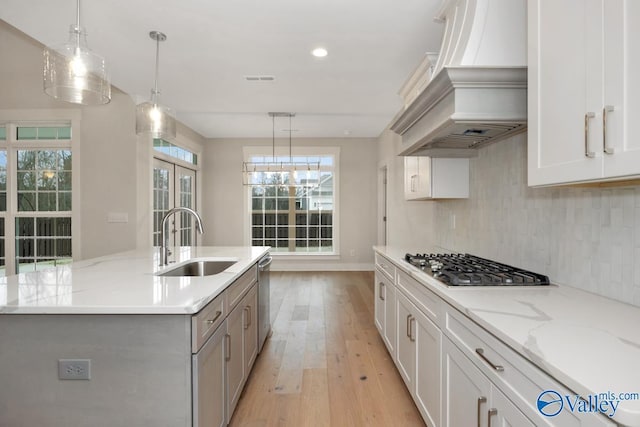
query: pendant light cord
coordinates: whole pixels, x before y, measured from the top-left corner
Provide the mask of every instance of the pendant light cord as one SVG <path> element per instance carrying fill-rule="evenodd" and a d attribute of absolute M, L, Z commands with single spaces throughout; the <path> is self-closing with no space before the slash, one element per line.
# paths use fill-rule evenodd
<path fill-rule="evenodd" d="M 291 120 L 292 115 L 293 114 L 289 113 L 289 145 L 290 159 L 290 163 L 293 163 L 292 158 L 292 133 L 291 124 L 292 118 Z"/>
<path fill-rule="evenodd" d="M 272 159 L 275 163 L 275 115 L 272 115 Z"/>

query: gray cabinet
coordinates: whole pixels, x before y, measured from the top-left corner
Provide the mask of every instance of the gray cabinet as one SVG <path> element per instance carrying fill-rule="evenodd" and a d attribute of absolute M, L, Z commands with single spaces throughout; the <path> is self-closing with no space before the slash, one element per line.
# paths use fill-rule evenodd
<path fill-rule="evenodd" d="M 193 427 L 220 427 L 226 425 L 225 408 L 225 394 L 226 390 L 225 377 L 225 349 L 226 323 L 224 323 L 208 340 L 199 353 L 192 356 L 192 394 L 194 402 Z"/>

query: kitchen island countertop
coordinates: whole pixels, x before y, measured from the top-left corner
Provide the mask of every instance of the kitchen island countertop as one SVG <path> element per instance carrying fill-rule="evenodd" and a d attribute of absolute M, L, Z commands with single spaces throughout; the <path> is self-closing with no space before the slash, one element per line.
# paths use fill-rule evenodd
<path fill-rule="evenodd" d="M 403 260 L 406 253 L 397 248 L 377 246 L 374 251 L 392 261 L 396 267 L 408 274 L 549 375 L 564 384 L 574 392 L 582 396 L 611 392 L 618 393 L 640 393 L 640 370 L 637 365 L 640 360 L 640 308 L 567 286 L 525 286 L 519 287 L 489 286 L 476 287 L 462 286 L 447 286 Z M 621 401 L 613 420 L 626 425 L 640 426 L 640 399 Z"/>
<path fill-rule="evenodd" d="M 269 247 L 173 247 L 171 259 L 176 262 L 160 268 L 158 248 L 136 250 L 75 262 L 49 269 L 0 278 L 0 314 L 193 314 L 200 310 L 269 251 Z M 202 277 L 163 277 L 156 274 L 192 260 L 210 258 L 233 260 L 238 261 L 219 274 Z"/>

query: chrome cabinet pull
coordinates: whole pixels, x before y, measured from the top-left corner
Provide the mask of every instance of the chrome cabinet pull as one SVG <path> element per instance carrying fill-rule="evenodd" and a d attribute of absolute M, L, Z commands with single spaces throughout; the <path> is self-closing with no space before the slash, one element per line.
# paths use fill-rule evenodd
<path fill-rule="evenodd" d="M 411 339 L 410 330 L 410 321 L 412 317 L 410 313 L 408 316 L 407 314 L 406 327 L 406 333 L 407 337 Z"/>
<path fill-rule="evenodd" d="M 482 404 L 487 402 L 487 398 L 484 396 L 482 396 L 477 399 L 477 427 L 481 427 L 481 408 Z"/>
<path fill-rule="evenodd" d="M 248 326 L 251 326 L 252 322 L 252 307 L 250 304 L 248 307 L 247 305 L 248 319 Z"/>
<path fill-rule="evenodd" d="M 489 427 L 491 427 L 491 420 L 493 416 L 497 415 L 498 411 L 496 408 L 492 408 L 488 410 L 487 425 Z"/>
<path fill-rule="evenodd" d="M 379 298 L 384 301 L 385 299 L 384 295 L 383 294 L 383 287 L 385 286 L 383 282 L 380 282 L 379 285 Z"/>
<path fill-rule="evenodd" d="M 418 175 L 412 175 L 411 178 L 411 193 L 416 192 L 416 187 L 415 182 Z"/>
<path fill-rule="evenodd" d="M 216 311 L 216 313 L 213 319 L 207 319 L 206 321 L 207 325 L 211 325 L 214 324 L 217 319 L 221 316 L 222 312 L 220 311 Z"/>
<path fill-rule="evenodd" d="M 415 322 L 415 317 L 411 316 L 410 320 L 409 321 L 409 338 L 411 342 L 415 342 L 415 339 L 412 326 Z"/>
<path fill-rule="evenodd" d="M 587 112 L 584 117 L 584 136 L 585 152 L 585 156 L 588 158 L 594 158 L 595 156 L 595 152 L 589 150 L 588 135 L 589 137 L 589 119 L 595 117 L 595 113 L 591 112 Z"/>
<path fill-rule="evenodd" d="M 245 306 L 243 310 L 244 311 L 247 313 L 246 317 L 247 321 L 244 327 L 245 330 L 249 328 L 250 324 L 250 306 Z"/>
<path fill-rule="evenodd" d="M 611 105 L 607 105 L 603 107 L 602 115 L 603 119 L 603 141 L 604 153 L 609 155 L 614 154 L 614 148 L 608 146 L 607 139 L 607 120 L 608 112 L 614 111 L 615 107 Z"/>
<path fill-rule="evenodd" d="M 229 334 L 225 334 L 226 345 L 225 352 L 225 359 L 226 361 L 230 361 L 231 357 L 231 335 Z"/>
<path fill-rule="evenodd" d="M 496 365 L 489 360 L 484 354 L 484 350 L 481 348 L 476 348 L 475 351 L 481 358 L 483 360 L 488 364 L 495 370 L 499 372 L 500 372 L 504 371 L 504 367 L 500 365 Z"/>

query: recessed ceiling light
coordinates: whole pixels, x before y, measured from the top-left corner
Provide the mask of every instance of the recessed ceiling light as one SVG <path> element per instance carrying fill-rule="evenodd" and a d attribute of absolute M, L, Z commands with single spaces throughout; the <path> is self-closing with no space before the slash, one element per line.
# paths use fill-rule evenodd
<path fill-rule="evenodd" d="M 328 55 L 328 51 L 324 48 L 320 47 L 315 49 L 311 52 L 313 56 L 320 58 L 325 57 Z"/>

